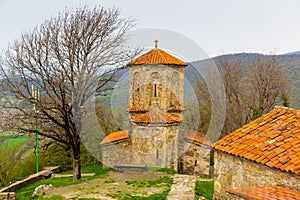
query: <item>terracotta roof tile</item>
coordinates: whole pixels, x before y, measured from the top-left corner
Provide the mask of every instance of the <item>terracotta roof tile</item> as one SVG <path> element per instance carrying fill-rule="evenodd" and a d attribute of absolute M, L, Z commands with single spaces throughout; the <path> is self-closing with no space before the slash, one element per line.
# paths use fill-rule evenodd
<path fill-rule="evenodd" d="M 300 162 L 295 163 L 300 160 L 300 118 L 296 117 L 299 115 L 300 111 L 295 109 L 277 106 L 275 109 L 229 134 L 218 141 L 214 145 L 215 149 L 259 163 L 267 166 L 276 168 L 283 171 L 291 172 L 300 176 Z"/>
<path fill-rule="evenodd" d="M 135 105 L 131 106 L 126 110 L 129 112 L 145 112 L 147 111 L 142 108 L 142 107 Z"/>
<path fill-rule="evenodd" d="M 119 132 L 115 132 L 111 133 L 104 138 L 100 144 L 102 145 L 113 142 L 125 139 L 129 138 L 128 137 L 128 132 L 126 131 L 117 131 Z"/>
<path fill-rule="evenodd" d="M 182 121 L 181 117 L 180 117 L 176 115 L 165 112 L 157 108 L 156 108 L 144 114 L 142 114 L 132 119 L 132 122 L 139 123 L 143 123 L 150 124 L 148 123 L 161 124 L 165 124 L 178 123 Z"/>
<path fill-rule="evenodd" d="M 181 111 L 185 111 L 185 108 L 182 106 L 178 104 L 177 105 L 169 107 L 168 109 L 167 107 L 167 111 L 169 112 L 176 111 L 174 112 Z"/>
<path fill-rule="evenodd" d="M 300 192 L 277 186 L 257 186 L 259 187 L 248 188 L 232 189 L 226 191 L 229 193 L 246 199 L 261 200 L 272 200 L 276 199 L 293 200 L 300 200 Z"/>
<path fill-rule="evenodd" d="M 135 65 L 154 64 L 173 65 L 182 66 L 186 66 L 188 65 L 184 62 L 162 50 L 158 48 L 155 48 L 151 50 L 137 58 L 131 61 L 128 65 Z"/>
<path fill-rule="evenodd" d="M 188 140 L 193 141 L 197 143 L 209 145 L 211 145 L 211 141 L 207 138 L 205 134 L 193 131 L 185 130 L 184 133 L 184 138 Z"/>

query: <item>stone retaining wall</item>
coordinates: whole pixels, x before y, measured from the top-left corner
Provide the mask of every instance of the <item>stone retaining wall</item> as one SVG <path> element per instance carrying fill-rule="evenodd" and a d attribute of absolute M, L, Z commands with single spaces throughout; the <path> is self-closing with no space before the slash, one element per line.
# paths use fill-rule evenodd
<path fill-rule="evenodd" d="M 23 180 L 13 183 L 7 187 L 0 189 L 0 193 L 7 192 L 11 192 L 16 190 L 25 186 L 33 183 L 40 180 L 50 178 L 53 173 L 56 173 L 60 171 L 61 169 L 61 167 L 57 166 L 55 167 L 49 167 L 44 169 L 44 170 L 29 176 L 29 177 Z"/>
<path fill-rule="evenodd" d="M 0 193 L 0 200 L 16 200 L 16 194 L 13 192 L 2 192 L 4 193 Z"/>

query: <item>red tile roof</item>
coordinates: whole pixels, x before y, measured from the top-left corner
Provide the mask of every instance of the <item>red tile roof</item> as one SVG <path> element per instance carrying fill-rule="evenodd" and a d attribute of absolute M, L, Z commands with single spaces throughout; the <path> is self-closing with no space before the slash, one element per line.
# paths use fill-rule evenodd
<path fill-rule="evenodd" d="M 170 112 L 174 111 L 178 112 L 176 111 L 183 111 L 186 109 L 184 107 L 178 104 L 177 105 L 169 107 L 168 109 L 167 107 L 167 111 L 171 111 Z"/>
<path fill-rule="evenodd" d="M 284 171 L 291 172 L 297 175 L 300 175 L 300 110 L 277 106 L 275 109 L 238 129 L 218 141 L 214 145 L 215 149 L 265 165 L 274 168 Z"/>
<path fill-rule="evenodd" d="M 142 107 L 135 105 L 131 106 L 126 110 L 129 112 L 144 112 L 147 111 L 142 108 Z"/>
<path fill-rule="evenodd" d="M 272 200 L 276 199 L 281 200 L 300 200 L 300 192 L 277 186 L 259 186 L 257 187 L 250 188 L 232 189 L 228 190 L 227 192 L 243 198 L 255 200 Z"/>
<path fill-rule="evenodd" d="M 115 132 L 111 133 L 104 138 L 100 144 L 102 145 L 113 142 L 125 139 L 129 138 L 128 137 L 128 132 L 126 131 L 118 131 L 120 132 Z"/>
<path fill-rule="evenodd" d="M 178 123 L 182 121 L 181 117 L 163 111 L 159 109 L 154 109 L 144 114 L 142 114 L 132 119 L 132 122 L 139 123 L 144 123 L 148 124 L 150 123 L 161 124 L 165 124 Z"/>
<path fill-rule="evenodd" d="M 203 133 L 201 133 L 193 131 L 185 130 L 184 133 L 184 138 L 188 140 L 193 141 L 197 143 L 209 145 L 211 145 L 211 141 L 207 138 L 206 139 L 206 135 Z"/>
<path fill-rule="evenodd" d="M 162 50 L 158 48 L 155 48 L 137 58 L 131 61 L 128 65 L 135 65 L 154 64 L 173 65 L 182 66 L 186 66 L 188 65 L 184 62 Z"/>

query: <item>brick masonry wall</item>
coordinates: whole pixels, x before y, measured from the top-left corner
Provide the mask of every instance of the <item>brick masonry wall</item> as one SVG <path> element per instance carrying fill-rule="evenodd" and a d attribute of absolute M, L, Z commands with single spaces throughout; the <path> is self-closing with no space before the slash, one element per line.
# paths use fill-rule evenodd
<path fill-rule="evenodd" d="M 261 186 L 276 185 L 294 190 L 300 191 L 300 176 L 291 173 L 285 172 L 275 169 L 241 158 L 224 153 L 219 151 L 215 151 L 214 180 L 214 199 L 233 199 L 232 195 L 228 194 L 226 190 L 231 188 L 238 189 L 236 188 Z"/>

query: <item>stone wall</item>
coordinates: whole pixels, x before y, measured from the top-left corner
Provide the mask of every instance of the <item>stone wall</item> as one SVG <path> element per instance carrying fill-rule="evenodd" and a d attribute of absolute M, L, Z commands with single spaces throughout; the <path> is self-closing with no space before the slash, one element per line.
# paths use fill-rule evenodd
<path fill-rule="evenodd" d="M 2 192 L 4 193 L 0 193 L 0 200 L 16 200 L 16 194 L 13 192 Z"/>
<path fill-rule="evenodd" d="M 133 155 L 130 149 L 131 145 L 128 139 L 126 139 L 124 140 L 119 141 L 112 143 L 106 143 L 108 144 L 101 145 L 102 159 L 102 163 L 107 167 L 112 167 L 117 164 L 128 164 L 132 163 Z"/>
<path fill-rule="evenodd" d="M 166 167 L 170 167 L 177 170 L 178 146 L 178 141 L 177 137 L 179 130 L 179 124 L 173 125 L 155 126 L 147 125 L 143 126 L 132 124 L 131 129 L 128 139 L 108 144 L 102 145 L 102 159 L 104 164 L 110 166 L 117 164 L 144 164 L 150 166 Z"/>
<path fill-rule="evenodd" d="M 231 199 L 234 197 L 225 191 L 231 188 L 237 189 L 238 188 L 248 187 L 263 186 L 276 185 L 298 191 L 300 191 L 300 176 L 290 173 L 271 168 L 248 160 L 227 154 L 219 151 L 215 151 L 214 168 L 214 199 Z"/>
<path fill-rule="evenodd" d="M 53 173 L 57 173 L 61 171 L 61 167 L 60 166 L 56 166 L 54 167 L 45 167 L 44 170 L 41 171 L 37 173 L 33 174 L 26 178 L 20 181 L 15 182 L 8 186 L 0 189 L 0 193 L 7 192 L 11 192 L 23 187 L 24 187 L 33 183 L 40 180 L 47 179 L 51 177 Z"/>
<path fill-rule="evenodd" d="M 185 140 L 184 143 L 185 147 L 184 148 L 186 149 L 182 156 L 180 158 L 181 165 L 182 169 L 181 168 L 181 173 L 185 174 L 196 175 L 200 175 L 205 177 L 209 177 L 210 175 L 210 157 L 211 147 L 197 143 Z"/>
<path fill-rule="evenodd" d="M 140 66 L 130 66 L 130 91 L 129 106 L 139 106 L 148 111 L 152 105 L 156 104 L 165 110 L 169 107 L 178 104 L 183 105 L 184 97 L 184 67 L 175 66 L 169 65 L 156 65 L 155 67 L 152 65 L 144 65 Z"/>

